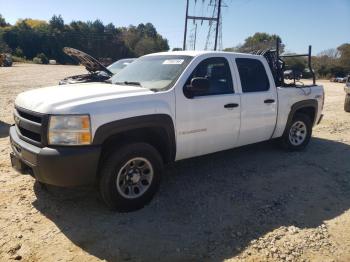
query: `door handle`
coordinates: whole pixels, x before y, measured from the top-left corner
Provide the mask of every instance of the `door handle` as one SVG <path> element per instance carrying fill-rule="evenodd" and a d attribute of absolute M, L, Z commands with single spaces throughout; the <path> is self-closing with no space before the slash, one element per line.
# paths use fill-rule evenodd
<path fill-rule="evenodd" d="M 265 102 L 263 103 L 270 104 L 275 102 L 275 100 L 273 99 L 267 99 L 263 101 Z"/>
<path fill-rule="evenodd" d="M 224 108 L 234 108 L 239 106 L 239 104 L 235 103 L 230 103 L 225 105 L 224 104 Z"/>

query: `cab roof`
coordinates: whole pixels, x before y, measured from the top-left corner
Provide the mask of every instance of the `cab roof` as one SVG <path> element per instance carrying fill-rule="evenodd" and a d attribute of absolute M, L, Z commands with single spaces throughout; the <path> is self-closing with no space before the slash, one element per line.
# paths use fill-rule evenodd
<path fill-rule="evenodd" d="M 154 53 L 146 55 L 147 56 L 167 55 L 179 55 L 190 56 L 194 57 L 199 56 L 205 54 L 230 54 L 228 55 L 236 54 L 248 56 L 257 57 L 262 57 L 259 55 L 255 55 L 251 54 L 234 52 L 216 51 L 208 51 L 204 50 L 200 51 L 194 50 L 190 50 L 188 51 L 174 51 L 162 52 Z"/>

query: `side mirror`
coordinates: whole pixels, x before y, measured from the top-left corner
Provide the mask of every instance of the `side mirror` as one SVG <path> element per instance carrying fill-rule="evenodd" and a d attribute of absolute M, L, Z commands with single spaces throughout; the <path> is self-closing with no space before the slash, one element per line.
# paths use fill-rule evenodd
<path fill-rule="evenodd" d="M 196 94 L 200 94 L 206 92 L 209 88 L 210 84 L 208 79 L 203 77 L 197 77 L 191 79 L 191 84 L 185 87 L 185 96 L 189 98 L 193 98 Z"/>

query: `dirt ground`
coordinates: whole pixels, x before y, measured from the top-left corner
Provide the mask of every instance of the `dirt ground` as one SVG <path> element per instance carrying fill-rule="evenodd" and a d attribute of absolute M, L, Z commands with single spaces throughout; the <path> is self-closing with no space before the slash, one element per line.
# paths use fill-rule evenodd
<path fill-rule="evenodd" d="M 29 261 L 224 261 L 350 261 L 350 114 L 343 111 L 344 93 L 342 84 L 319 81 L 325 86 L 326 96 L 323 122 L 314 129 L 313 138 L 306 151 L 294 153 L 282 151 L 273 143 L 262 143 L 175 163 L 168 167 L 163 179 L 160 191 L 149 205 L 143 209 L 133 213 L 115 213 L 108 211 L 99 199 L 94 189 L 84 188 L 74 189 L 42 188 L 29 176 L 20 175 L 10 167 L 8 129 L 13 122 L 12 111 L 15 95 L 31 88 L 55 84 L 65 76 L 84 72 L 83 68 L 75 66 L 52 66 L 21 64 L 8 68 L 0 68 L 0 261 L 13 259 Z"/>

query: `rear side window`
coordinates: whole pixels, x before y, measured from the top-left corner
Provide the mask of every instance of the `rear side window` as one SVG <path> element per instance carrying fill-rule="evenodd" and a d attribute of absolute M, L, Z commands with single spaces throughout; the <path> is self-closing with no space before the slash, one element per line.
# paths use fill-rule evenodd
<path fill-rule="evenodd" d="M 267 91 L 270 87 L 268 78 L 265 69 L 263 65 L 260 61 L 256 59 L 242 58 L 237 58 L 236 61 L 240 77 L 242 88 L 243 93 L 252 92 L 256 92 Z"/>

